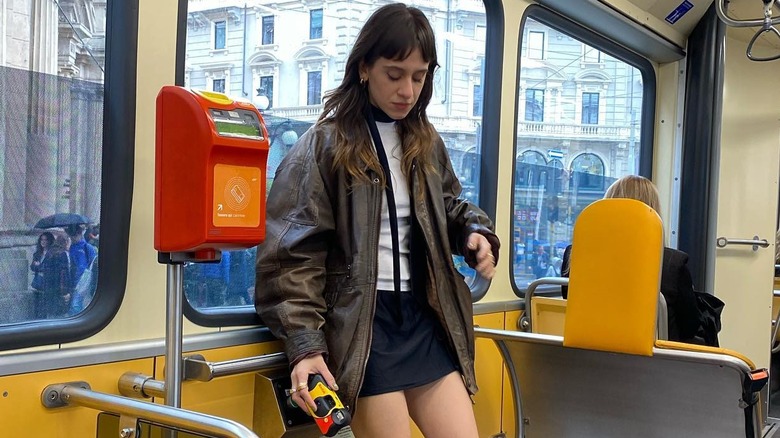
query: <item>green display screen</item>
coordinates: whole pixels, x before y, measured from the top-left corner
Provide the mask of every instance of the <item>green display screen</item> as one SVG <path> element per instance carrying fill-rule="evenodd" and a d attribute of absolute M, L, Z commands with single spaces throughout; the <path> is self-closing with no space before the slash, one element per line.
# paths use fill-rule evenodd
<path fill-rule="evenodd" d="M 253 139 L 258 140 L 263 140 L 263 131 L 256 114 L 251 111 L 239 109 L 233 110 L 226 110 L 210 109 L 211 115 L 214 122 L 217 133 L 222 136 Z"/>

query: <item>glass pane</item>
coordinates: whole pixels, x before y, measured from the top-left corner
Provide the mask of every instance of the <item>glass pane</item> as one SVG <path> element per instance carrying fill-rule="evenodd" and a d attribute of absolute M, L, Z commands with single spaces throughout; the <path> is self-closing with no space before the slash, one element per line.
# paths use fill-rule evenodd
<path fill-rule="evenodd" d="M 215 38 L 214 49 L 225 49 L 226 25 L 226 21 L 218 21 L 220 22 L 215 22 L 214 27 L 214 32 Z"/>
<path fill-rule="evenodd" d="M 262 38 L 261 40 L 263 45 L 273 44 L 274 40 L 274 16 L 264 16 L 262 19 Z"/>
<path fill-rule="evenodd" d="M 310 39 L 318 39 L 322 38 L 323 12 L 321 9 L 317 9 L 310 12 Z"/>
<path fill-rule="evenodd" d="M 12 324 L 37 320 L 62 318 L 79 313 L 89 304 L 95 291 L 100 212 L 103 120 L 106 2 L 82 2 L 63 0 L 57 1 L 20 1 L 3 3 L 5 9 L 0 14 L 9 17 L 0 31 L 0 222 L 0 324 Z"/>
<path fill-rule="evenodd" d="M 185 78 L 185 85 L 197 89 L 210 88 L 210 78 L 225 78 L 226 94 L 251 98 L 264 115 L 271 143 L 267 172 L 269 190 L 278 165 L 289 149 L 317 119 L 322 108 L 321 97 L 328 90 L 335 88 L 342 80 L 343 66 L 359 29 L 378 5 L 351 2 L 350 7 L 356 13 L 339 16 L 336 3 L 326 2 L 322 9 L 311 10 L 302 4 L 265 1 L 252 2 L 245 9 L 243 1 L 212 2 L 201 0 L 190 0 L 188 9 Z M 430 3 L 410 2 L 410 6 L 418 6 L 427 14 L 436 34 L 440 67 L 434 78 L 434 94 L 428 109 L 428 116 L 447 146 L 455 171 L 463 187 L 463 197 L 479 203 L 479 174 L 481 155 L 482 110 L 486 28 L 484 4 L 480 2 L 459 3 L 440 0 L 435 15 Z M 187 265 L 184 272 L 185 292 L 191 303 L 198 308 L 252 304 L 253 294 L 246 292 L 254 287 L 254 250 L 238 253 L 232 252 L 223 266 Z M 227 20 L 226 41 L 231 41 L 224 54 L 211 53 L 212 30 L 207 23 Z M 263 47 L 264 17 L 272 17 L 274 29 L 273 46 Z M 459 258 L 455 259 L 460 272 L 470 278 L 474 272 Z M 301 23 L 310 25 L 310 34 L 300 32 Z M 331 35 L 343 35 L 338 38 L 322 38 Z M 245 38 L 244 44 L 232 44 Z"/>
<path fill-rule="evenodd" d="M 559 276 L 563 251 L 570 242 L 573 225 L 580 211 L 590 203 L 602 197 L 607 187 L 620 176 L 638 173 L 640 145 L 640 127 L 643 90 L 640 70 L 551 27 L 530 18 L 526 20 L 520 52 L 524 55 L 521 61 L 516 147 L 517 155 L 515 166 L 513 267 L 515 284 L 521 289 L 534 279 L 549 276 Z M 537 61 L 543 49 L 544 63 Z"/>

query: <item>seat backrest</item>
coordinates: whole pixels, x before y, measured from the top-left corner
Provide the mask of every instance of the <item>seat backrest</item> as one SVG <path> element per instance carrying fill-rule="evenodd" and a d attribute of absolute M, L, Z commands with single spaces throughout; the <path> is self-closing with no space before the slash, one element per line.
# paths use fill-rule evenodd
<path fill-rule="evenodd" d="M 512 438 L 615 438 L 628 436 L 706 438 L 713 437 L 742 437 L 757 438 L 761 436 L 759 408 L 747 413 L 743 401 L 744 382 L 753 366 L 748 360 L 735 353 L 710 347 L 702 347 L 690 352 L 685 344 L 661 341 L 651 356 L 628 354 L 564 347 L 560 337 L 521 332 L 475 328 L 476 336 L 495 340 L 506 363 L 514 397 L 516 434 Z"/>
<path fill-rule="evenodd" d="M 597 201 L 585 208 L 579 216 L 574 228 L 567 310 L 564 327 L 564 345 L 570 347 L 644 355 L 652 355 L 654 340 L 663 251 L 663 232 L 661 220 L 654 210 L 640 201 L 614 198 Z"/>

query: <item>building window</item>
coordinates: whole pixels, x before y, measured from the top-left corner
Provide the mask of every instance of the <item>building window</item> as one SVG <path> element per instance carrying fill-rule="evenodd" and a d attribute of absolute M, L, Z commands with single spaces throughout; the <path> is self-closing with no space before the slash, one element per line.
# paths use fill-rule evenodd
<path fill-rule="evenodd" d="M 599 50 L 583 44 L 584 53 L 583 54 L 583 61 L 590 63 L 600 63 L 602 60 L 602 52 Z"/>
<path fill-rule="evenodd" d="M 212 85 L 212 90 L 216 92 L 223 93 L 225 93 L 225 79 L 214 79 Z"/>
<path fill-rule="evenodd" d="M 487 32 L 486 26 L 482 25 L 476 25 L 475 28 L 475 40 L 483 42 L 487 41 L 486 40 L 486 30 Z"/>
<path fill-rule="evenodd" d="M 268 109 L 273 108 L 273 84 L 274 76 L 261 76 L 260 79 L 260 87 L 258 91 L 260 95 L 265 95 L 268 99 Z"/>
<path fill-rule="evenodd" d="M 323 14 L 323 9 L 315 9 L 310 11 L 310 39 L 322 39 Z"/>
<path fill-rule="evenodd" d="M 599 124 L 599 93 L 586 92 L 582 94 L 582 124 Z"/>
<path fill-rule="evenodd" d="M 226 45 L 226 21 L 219 21 L 214 23 L 214 49 L 217 50 L 221 49 L 225 49 Z"/>
<path fill-rule="evenodd" d="M 605 170 L 603 161 L 597 155 L 590 153 L 584 153 L 574 158 L 571 165 L 572 176 L 579 189 L 596 190 L 603 191 L 606 187 L 604 179 Z"/>
<path fill-rule="evenodd" d="M 483 94 L 481 85 L 475 84 L 473 87 L 473 99 L 472 116 L 477 117 L 482 117 L 483 100 Z"/>
<path fill-rule="evenodd" d="M 544 59 L 545 55 L 545 33 L 538 31 L 528 31 L 527 57 L 533 59 Z"/>
<path fill-rule="evenodd" d="M 544 122 L 544 90 L 540 89 L 526 89 L 525 110 L 525 120 L 532 122 Z"/>
<path fill-rule="evenodd" d="M 269 45 L 274 43 L 274 16 L 262 16 L 262 45 Z"/>
<path fill-rule="evenodd" d="M 322 71 L 316 71 L 314 72 L 308 72 L 307 89 L 307 105 L 317 105 L 321 104 L 321 95 Z"/>

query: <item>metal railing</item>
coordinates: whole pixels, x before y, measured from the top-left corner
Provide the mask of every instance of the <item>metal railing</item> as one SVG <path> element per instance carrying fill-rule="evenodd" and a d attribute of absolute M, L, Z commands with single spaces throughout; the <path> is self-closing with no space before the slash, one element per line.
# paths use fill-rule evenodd
<path fill-rule="evenodd" d="M 527 332 L 532 332 L 532 326 L 531 303 L 536 290 L 541 285 L 546 285 L 567 286 L 569 282 L 569 278 L 561 277 L 544 277 L 535 280 L 528 285 L 524 297 L 525 309 L 521 317 L 518 321 L 518 329 Z"/>
<path fill-rule="evenodd" d="M 124 438 L 134 438 L 138 437 L 136 428 L 137 421 L 141 419 L 164 426 L 190 432 L 221 438 L 259 438 L 256 434 L 241 424 L 234 421 L 183 409 L 131 399 L 124 397 L 92 391 L 89 385 L 85 382 L 70 382 L 46 386 L 41 396 L 43 406 L 52 409 L 68 406 L 79 406 L 120 414 L 119 437 Z"/>
<path fill-rule="evenodd" d="M 218 362 L 209 362 L 201 355 L 188 356 L 183 358 L 183 376 L 184 380 L 207 382 L 215 378 L 228 376 L 251 372 L 262 371 L 286 366 L 288 362 L 285 353 L 274 353 L 265 355 Z M 121 376 L 118 384 L 119 392 L 123 395 L 129 397 L 142 398 L 157 397 L 164 398 L 166 394 L 165 387 L 165 382 L 153 379 L 143 374 L 132 372 L 127 372 Z"/>

